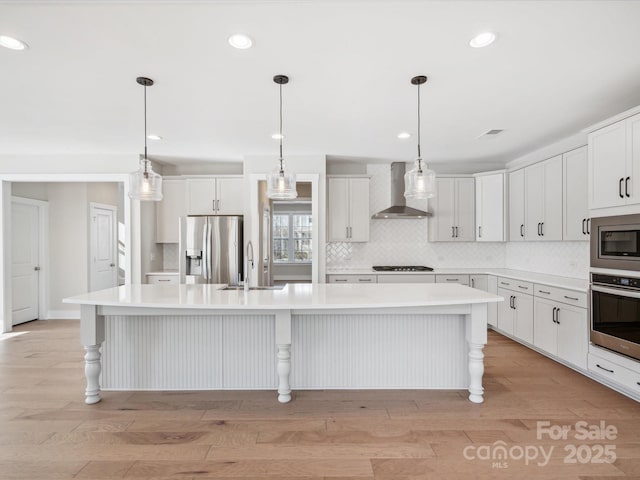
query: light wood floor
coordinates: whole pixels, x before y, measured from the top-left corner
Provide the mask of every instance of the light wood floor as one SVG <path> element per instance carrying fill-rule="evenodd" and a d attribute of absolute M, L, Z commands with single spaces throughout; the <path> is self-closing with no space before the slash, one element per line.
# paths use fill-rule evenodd
<path fill-rule="evenodd" d="M 78 321 L 31 322 L 15 329 L 16 335 L 0 340 L 0 479 L 152 479 L 226 478 L 231 479 L 368 479 L 545 478 L 579 479 L 640 477 L 640 405 L 495 333 L 491 333 L 485 359 L 486 402 L 480 406 L 469 402 L 465 391 L 298 391 L 290 405 L 277 404 L 275 392 L 105 392 L 101 403 L 90 407 L 84 404 L 83 352 L 80 346 Z M 570 426 L 583 419 L 593 425 L 603 421 L 618 428 L 616 441 L 576 441 L 572 435 L 566 441 L 535 438 L 537 421 Z M 499 468 L 490 461 L 465 459 L 463 452 L 489 446 L 500 440 L 517 457 L 512 447 L 553 449 L 548 466 L 540 466 L 509 457 L 506 468 Z M 565 464 L 569 443 L 582 448 L 582 456 L 595 452 L 596 444 L 614 444 L 617 460 L 613 463 Z"/>

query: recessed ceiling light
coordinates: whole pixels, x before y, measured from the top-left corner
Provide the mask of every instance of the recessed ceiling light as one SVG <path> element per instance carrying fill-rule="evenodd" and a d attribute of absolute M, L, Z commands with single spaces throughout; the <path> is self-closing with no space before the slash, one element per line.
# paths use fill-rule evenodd
<path fill-rule="evenodd" d="M 149 134 L 147 137 L 148 139 L 153 140 L 162 140 L 162 137 L 158 135 L 153 134 Z"/>
<path fill-rule="evenodd" d="M 401 132 L 397 134 L 397 138 L 400 139 L 407 139 L 411 137 L 411 134 L 407 132 Z"/>
<path fill-rule="evenodd" d="M 19 40 L 9 36 L 0 35 L 0 46 L 2 46 L 14 50 L 23 50 L 27 48 L 27 44 Z"/>
<path fill-rule="evenodd" d="M 495 33 L 491 32 L 484 32 L 477 35 L 469 41 L 469 45 L 474 48 L 480 48 L 485 47 L 491 44 L 495 41 L 496 37 Z"/>
<path fill-rule="evenodd" d="M 249 36 L 242 34 L 235 34 L 228 38 L 229 44 L 235 48 L 240 49 L 246 49 L 250 48 L 253 44 L 253 40 Z"/>
<path fill-rule="evenodd" d="M 278 133 L 275 133 L 271 135 L 271 138 L 275 140 L 279 140 L 285 138 L 285 136 Z"/>

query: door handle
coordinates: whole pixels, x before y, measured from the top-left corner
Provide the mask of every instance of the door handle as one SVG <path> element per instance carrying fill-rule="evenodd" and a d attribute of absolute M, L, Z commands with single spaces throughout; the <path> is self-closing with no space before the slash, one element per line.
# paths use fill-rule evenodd
<path fill-rule="evenodd" d="M 559 318 L 559 314 L 560 308 L 556 308 L 556 324 L 560 324 Z"/>
<path fill-rule="evenodd" d="M 115 265 L 116 264 L 112 263 L 111 262 L 110 267 L 115 267 Z"/>
<path fill-rule="evenodd" d="M 459 235 L 458 234 L 458 226 L 456 226 L 455 229 L 455 235 L 457 239 Z"/>
<path fill-rule="evenodd" d="M 539 237 L 541 235 L 540 230 L 540 225 L 542 224 L 538 223 L 537 226 L 537 233 Z"/>
<path fill-rule="evenodd" d="M 544 223 L 543 221 L 540 225 L 540 228 L 541 236 L 544 236 L 544 232 L 543 227 L 544 227 Z"/>
<path fill-rule="evenodd" d="M 588 217 L 587 222 L 586 226 L 587 224 L 586 230 L 588 235 L 590 235 L 591 231 L 590 233 L 590 225 L 591 219 L 589 218 Z"/>
<path fill-rule="evenodd" d="M 619 183 L 619 194 L 620 198 L 624 198 L 624 196 L 622 192 L 622 186 L 624 179 L 625 178 L 620 178 Z"/>
<path fill-rule="evenodd" d="M 628 189 L 629 188 L 628 183 L 630 179 L 630 177 L 626 177 L 625 182 L 625 193 L 626 197 L 630 197 L 630 195 Z"/>
<path fill-rule="evenodd" d="M 611 370 L 601 366 L 600 364 L 596 364 L 596 368 L 597 367 L 601 369 L 610 373 L 614 373 L 614 370 Z"/>
<path fill-rule="evenodd" d="M 40 271 L 41 269 L 41 267 L 37 266 L 35 266 L 34 269 L 34 271 Z"/>
<path fill-rule="evenodd" d="M 348 240 L 349 236 L 349 228 L 347 225 L 345 228 L 345 236 Z"/>
<path fill-rule="evenodd" d="M 513 296 L 513 309 L 516 310 L 517 310 L 517 309 L 516 298 L 517 300 L 516 296 Z"/>
<path fill-rule="evenodd" d="M 524 224 L 521 224 L 520 229 L 520 233 L 521 237 L 524 237 Z"/>
<path fill-rule="evenodd" d="M 216 210 L 216 200 L 212 200 L 212 211 L 215 212 Z"/>
<path fill-rule="evenodd" d="M 216 200 L 216 210 L 219 211 L 220 209 L 220 200 L 218 200 L 220 199 Z"/>
<path fill-rule="evenodd" d="M 511 296 L 510 297 L 510 308 L 513 309 L 513 298 L 515 297 Z"/>
<path fill-rule="evenodd" d="M 478 228 L 478 232 L 479 238 L 482 238 L 482 228 L 480 225 Z"/>
<path fill-rule="evenodd" d="M 552 319 L 553 323 L 556 323 L 556 313 L 557 307 L 554 307 L 553 310 L 552 315 Z"/>
<path fill-rule="evenodd" d="M 586 219 L 582 219 L 582 232 L 584 236 L 586 233 Z"/>
<path fill-rule="evenodd" d="M 456 227 L 452 226 L 452 238 L 455 238 L 455 228 Z"/>

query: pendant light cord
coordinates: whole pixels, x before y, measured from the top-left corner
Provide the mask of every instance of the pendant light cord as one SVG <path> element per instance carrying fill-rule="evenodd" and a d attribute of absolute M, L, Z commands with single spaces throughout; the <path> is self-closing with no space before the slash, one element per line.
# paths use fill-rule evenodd
<path fill-rule="evenodd" d="M 282 95 L 282 83 L 279 84 L 279 107 L 280 123 L 279 128 L 280 132 L 279 139 L 279 150 L 280 172 L 281 176 L 284 174 L 283 161 L 283 150 L 282 152 L 283 136 L 282 132 L 283 130 L 282 126 L 283 124 L 283 116 Z"/>
<path fill-rule="evenodd" d="M 422 169 L 421 146 L 421 138 L 420 134 L 421 130 L 420 99 L 420 84 L 418 84 L 417 101 L 418 105 L 417 106 L 417 122 L 418 130 L 417 134 L 418 140 L 417 144 L 418 158 L 417 157 L 418 165 L 418 171 L 422 174 Z"/>
<path fill-rule="evenodd" d="M 148 159 L 147 156 L 147 87 L 148 86 L 144 85 L 144 158 L 145 164 L 144 168 L 145 176 L 148 175 L 147 166 Z"/>

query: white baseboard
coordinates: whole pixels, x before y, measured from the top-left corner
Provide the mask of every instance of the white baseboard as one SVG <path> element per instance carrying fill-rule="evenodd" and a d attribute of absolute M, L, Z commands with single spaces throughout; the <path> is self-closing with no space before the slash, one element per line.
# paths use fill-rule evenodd
<path fill-rule="evenodd" d="M 80 311 L 74 310 L 49 310 L 46 315 L 44 319 L 48 320 L 71 319 L 75 319 L 80 320 Z"/>

